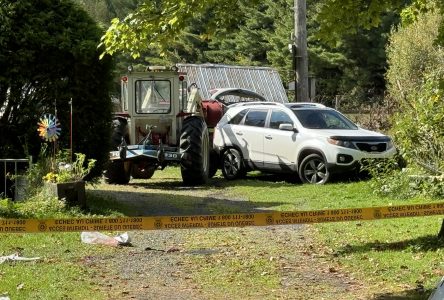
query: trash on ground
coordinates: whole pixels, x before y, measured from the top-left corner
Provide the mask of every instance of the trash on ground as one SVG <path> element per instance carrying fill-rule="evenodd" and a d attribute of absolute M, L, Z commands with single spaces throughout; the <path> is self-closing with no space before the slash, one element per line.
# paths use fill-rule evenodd
<path fill-rule="evenodd" d="M 126 246 L 132 245 L 131 244 L 131 239 L 128 233 L 126 232 L 114 237 L 119 243 L 119 245 Z"/>
<path fill-rule="evenodd" d="M 9 296 L 0 295 L 0 300 L 10 300 Z"/>
<path fill-rule="evenodd" d="M 82 232 L 81 235 L 81 240 L 83 243 L 90 244 L 100 244 L 104 245 L 113 246 L 115 247 L 120 245 L 125 246 L 131 245 L 131 240 L 129 236 L 126 232 L 115 237 L 111 237 L 99 232 Z"/>
<path fill-rule="evenodd" d="M 40 257 L 35 257 L 31 258 L 21 257 L 16 253 L 11 255 L 5 256 L 1 256 L 0 259 L 0 264 L 1 264 L 8 261 L 35 261 L 40 259 Z M 1 297 L 0 299 L 1 300 Z"/>

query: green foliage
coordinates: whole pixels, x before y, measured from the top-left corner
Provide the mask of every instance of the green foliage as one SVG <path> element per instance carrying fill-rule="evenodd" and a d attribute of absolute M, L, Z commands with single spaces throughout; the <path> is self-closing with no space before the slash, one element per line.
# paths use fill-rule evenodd
<path fill-rule="evenodd" d="M 25 202 L 14 202 L 8 199 L 0 200 L 0 217 L 7 218 L 47 218 L 76 217 L 81 215 L 79 208 L 72 206 L 68 206 L 65 201 L 60 200 L 56 197 L 49 195 L 45 189 L 41 189 L 38 193 L 30 197 Z"/>
<path fill-rule="evenodd" d="M 444 197 L 444 130 L 442 126 L 444 119 L 444 86 L 443 82 L 444 74 L 444 52 L 436 43 L 439 27 L 443 18 L 437 11 L 429 8 L 427 12 L 416 15 L 413 22 L 405 22 L 403 26 L 392 32 L 390 43 L 387 48 L 389 67 L 387 72 L 388 88 L 391 104 L 396 110 L 392 122 L 393 126 L 392 131 L 399 151 L 403 158 L 407 161 L 409 168 L 402 171 L 388 170 L 384 173 L 374 174 L 373 184 L 376 190 L 384 194 L 407 198 L 418 196 L 439 197 Z"/>
<path fill-rule="evenodd" d="M 399 113 L 395 116 L 394 129 L 393 129 L 397 144 L 401 152 L 410 163 L 422 166 L 429 166 L 428 169 L 435 170 L 434 173 L 444 172 L 444 130 L 442 125 L 444 121 L 444 86 L 443 82 L 444 74 L 444 53 L 442 48 L 436 45 L 435 41 L 438 34 L 439 25 L 442 20 L 442 16 L 434 11 L 418 16 L 417 21 L 400 29 L 392 35 L 388 53 L 390 67 L 387 73 L 390 95 L 399 107 Z"/>
<path fill-rule="evenodd" d="M 439 14 L 433 13 L 422 15 L 418 21 L 410 25 L 400 28 L 392 33 L 387 50 L 388 59 L 390 66 L 387 72 L 387 78 L 390 95 L 397 103 L 403 103 L 404 106 L 412 106 L 416 98 L 424 80 L 424 76 L 428 70 L 438 64 L 440 59 L 440 52 L 435 45 L 435 41 L 438 33 L 439 24 L 443 18 Z"/>
<path fill-rule="evenodd" d="M 182 26 L 172 33 L 167 27 L 158 38 L 155 34 L 148 34 L 148 39 L 139 32 L 145 31 L 141 24 L 150 23 L 153 29 L 161 24 L 155 25 L 160 19 L 166 20 L 172 16 L 158 14 L 154 8 L 144 10 L 143 19 L 138 10 L 121 21 L 115 20 L 103 39 L 104 45 L 112 45 L 111 53 L 115 54 L 121 51 L 133 54 L 131 47 L 138 49 L 137 58 L 132 64 L 160 64 L 169 65 L 177 62 L 200 63 L 219 63 L 245 65 L 271 66 L 277 69 L 285 82 L 294 81 L 294 70 L 292 59 L 288 46 L 292 42 L 290 37 L 294 27 L 294 0 L 266 0 L 259 3 L 255 1 L 241 1 L 236 4 L 236 9 L 221 22 L 220 8 L 208 3 L 176 22 L 174 26 L 181 22 Z M 339 32 L 337 45 L 333 48 L 330 44 L 316 38 L 319 28 L 318 16 L 322 1 L 307 2 L 308 45 L 310 72 L 316 79 L 318 100 L 332 106 L 335 95 L 343 95 L 343 104 L 351 103 L 355 106 L 368 101 L 377 102 L 381 99 L 385 89 L 383 74 L 386 68 L 384 47 L 390 26 L 398 21 L 397 12 L 381 15 L 381 27 L 366 30 L 359 28 L 355 34 Z M 180 7 L 176 4 L 174 12 L 176 16 L 180 15 Z M 171 3 L 162 1 L 164 12 Z M 132 44 L 143 43 L 143 48 Z M 229 1 L 223 5 L 234 5 Z M 218 26 L 213 26 L 218 19 Z M 128 37 L 124 36 L 129 29 Z M 152 1 L 151 6 L 156 6 Z"/>
<path fill-rule="evenodd" d="M 86 162 L 86 155 L 81 153 L 75 153 L 76 160 L 71 161 L 70 151 L 62 151 L 54 156 L 46 152 L 47 148 L 43 147 L 39 157 L 38 161 L 30 166 L 26 173 L 26 177 L 27 187 L 26 191 L 27 199 L 31 199 L 35 198 L 39 199 L 45 191 L 45 182 L 61 183 L 84 180 L 86 176 L 90 174 L 95 165 L 96 161 L 95 159 L 88 159 Z M 54 204 L 51 200 L 52 197 L 48 195 L 48 204 Z M 44 207 L 49 206 L 45 204 Z"/>
<path fill-rule="evenodd" d="M 36 129 L 38 120 L 43 113 L 56 113 L 63 129 L 58 144 L 59 148 L 68 148 L 70 143 L 71 98 L 72 100 L 72 122 L 73 152 L 80 152 L 98 160 L 98 167 L 107 159 L 111 117 L 111 102 L 109 96 L 113 64 L 109 56 L 102 60 L 97 59 L 101 51 L 97 48 L 101 35 L 101 31 L 90 17 L 76 5 L 69 0 L 57 0 L 35 1 L 27 0 L 11 1 L 0 1 L 0 66 L 0 145 L 0 151 L 4 157 L 23 157 L 25 153 L 31 155 L 37 155 L 41 144 Z"/>
<path fill-rule="evenodd" d="M 362 29 L 368 29 L 379 26 L 382 22 L 381 16 L 390 11 L 400 11 L 401 8 L 406 5 L 406 2 L 401 0 L 346 0 L 342 1 L 324 0 L 320 2 L 316 19 L 320 27 L 317 33 L 317 37 L 334 45 L 339 41 L 344 34 L 353 34 Z"/>
<path fill-rule="evenodd" d="M 411 162 L 422 166 L 426 165 L 434 173 L 444 173 L 444 129 L 442 125 L 444 122 L 444 91 L 443 87 L 444 65 L 444 60 L 440 66 L 435 65 L 436 70 L 431 71 L 425 78 L 425 82 L 419 90 L 415 101 L 409 101 L 409 105 L 403 107 L 403 112 L 396 115 L 394 126 L 396 140 L 405 157 Z"/>
<path fill-rule="evenodd" d="M 383 196 L 387 196 L 402 200 L 409 199 L 416 197 L 439 198 L 444 197 L 444 176 L 432 176 L 422 172 L 418 174 L 419 170 L 415 169 L 402 167 L 405 163 L 401 157 L 397 157 L 393 159 L 381 161 L 369 161 L 363 169 L 371 175 L 371 179 L 370 184 L 376 194 Z"/>
<path fill-rule="evenodd" d="M 26 174 L 27 189 L 26 194 L 30 196 L 37 194 L 41 189 L 44 183 L 43 178 L 54 168 L 53 163 L 48 153 L 48 144 L 44 144 L 40 150 L 37 162 L 33 163 L 27 171 Z"/>
<path fill-rule="evenodd" d="M 90 173 L 93 168 L 95 164 L 96 160 L 90 158 L 87 162 L 85 161 L 86 157 L 85 154 L 79 153 L 75 153 L 76 158 L 74 162 L 70 162 L 69 152 L 62 152 L 54 161 L 52 165 L 56 166 L 51 171 L 44 176 L 43 180 L 50 182 L 55 182 L 59 183 L 76 181 L 83 180 Z"/>
<path fill-rule="evenodd" d="M 104 216 L 121 217 L 123 215 L 120 209 L 121 204 L 112 199 L 108 196 L 104 196 L 93 192 L 87 189 L 86 195 L 87 199 L 87 208 L 81 209 L 77 206 L 73 205 L 69 205 L 66 201 L 59 199 L 51 194 L 49 191 L 42 187 L 33 194 L 28 196 L 25 201 L 13 201 L 10 199 L 0 199 L 0 218 L 13 218 L 36 219 L 61 218 L 75 218 Z"/>
<path fill-rule="evenodd" d="M 181 34 L 182 30 L 194 22 L 196 16 L 200 16 L 204 11 L 211 11 L 214 17 L 207 23 L 207 33 L 210 33 L 217 28 L 236 22 L 239 11 L 232 8 L 237 6 L 240 1 L 230 0 L 221 2 L 213 0 L 207 1 L 194 0 L 190 1 L 164 0 L 166 1 L 145 1 L 139 5 L 136 11 L 130 14 L 122 20 L 116 18 L 111 21 L 111 24 L 106 33 L 102 38 L 102 42 L 105 47 L 106 53 L 111 54 L 122 51 L 128 53 L 134 58 L 140 57 L 141 53 L 151 48 L 159 48 L 162 55 L 175 38 Z M 249 0 L 250 4 L 257 0 Z"/>

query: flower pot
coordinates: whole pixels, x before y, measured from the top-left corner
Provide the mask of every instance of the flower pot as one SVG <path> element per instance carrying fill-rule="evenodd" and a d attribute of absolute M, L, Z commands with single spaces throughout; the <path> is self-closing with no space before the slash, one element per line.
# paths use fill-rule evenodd
<path fill-rule="evenodd" d="M 73 181 L 75 182 L 53 183 L 49 182 L 45 183 L 47 187 L 49 192 L 53 195 L 58 197 L 58 199 L 64 199 L 68 205 L 77 205 L 81 207 L 86 207 L 85 185 L 85 181 Z"/>

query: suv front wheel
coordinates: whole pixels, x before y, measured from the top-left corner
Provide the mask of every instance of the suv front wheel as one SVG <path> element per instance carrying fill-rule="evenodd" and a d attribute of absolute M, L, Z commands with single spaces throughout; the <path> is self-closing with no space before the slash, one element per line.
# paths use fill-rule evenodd
<path fill-rule="evenodd" d="M 299 170 L 299 177 L 303 183 L 322 184 L 326 183 L 329 180 L 330 174 L 327 168 L 326 161 L 321 155 L 317 154 L 310 154 L 302 160 Z"/>

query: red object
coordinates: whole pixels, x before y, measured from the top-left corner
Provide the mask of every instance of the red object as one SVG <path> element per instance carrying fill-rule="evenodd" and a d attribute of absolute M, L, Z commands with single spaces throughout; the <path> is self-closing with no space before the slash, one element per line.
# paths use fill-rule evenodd
<path fill-rule="evenodd" d="M 121 79 L 122 82 L 127 82 L 128 81 L 128 77 L 126 76 L 122 76 Z"/>
<path fill-rule="evenodd" d="M 202 107 L 207 125 L 207 127 L 215 127 L 224 114 L 223 111 L 223 107 L 221 103 L 217 101 L 207 100 L 203 100 L 202 103 Z"/>

